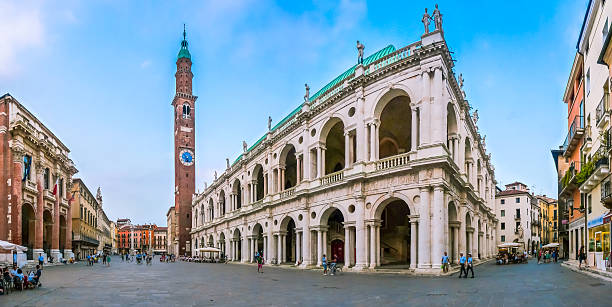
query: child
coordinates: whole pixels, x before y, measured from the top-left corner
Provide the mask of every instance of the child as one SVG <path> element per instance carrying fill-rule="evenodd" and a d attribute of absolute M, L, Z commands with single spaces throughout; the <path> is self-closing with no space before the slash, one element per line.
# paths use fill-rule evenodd
<path fill-rule="evenodd" d="M 324 271 L 323 275 L 327 276 L 327 265 L 326 256 L 327 255 L 323 254 L 322 259 L 322 265 L 324 269 Z"/>

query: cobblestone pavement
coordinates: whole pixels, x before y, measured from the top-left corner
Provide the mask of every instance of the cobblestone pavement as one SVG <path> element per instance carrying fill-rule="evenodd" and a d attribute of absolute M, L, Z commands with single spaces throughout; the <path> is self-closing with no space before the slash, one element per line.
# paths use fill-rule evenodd
<path fill-rule="evenodd" d="M 592 278 L 563 268 L 558 264 L 534 264 L 497 266 L 491 262 L 476 267 L 476 279 L 458 279 L 456 274 L 449 277 L 417 277 L 405 275 L 344 273 L 334 276 L 322 276 L 321 272 L 265 267 L 265 274 L 257 274 L 255 266 L 234 264 L 161 263 L 157 260 L 152 266 L 123 263 L 115 256 L 110 267 L 97 266 L 87 267 L 83 263 L 45 268 L 42 279 L 43 287 L 0 297 L 0 306 L 160 306 L 255 305 L 278 306 L 324 305 L 333 306 L 341 305 L 362 306 L 417 305 L 440 306 L 444 305 L 463 306 L 520 306 L 528 304 L 539 306 L 609 306 L 612 299 L 611 283 Z"/>

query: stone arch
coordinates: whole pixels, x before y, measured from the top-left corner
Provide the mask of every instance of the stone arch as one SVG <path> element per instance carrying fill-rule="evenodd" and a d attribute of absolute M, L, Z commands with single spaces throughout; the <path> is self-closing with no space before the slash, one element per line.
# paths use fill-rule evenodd
<path fill-rule="evenodd" d="M 288 143 L 282 148 L 279 158 L 279 163 L 282 169 L 284 168 L 282 175 L 282 190 L 287 189 L 295 186 L 297 182 L 297 166 L 296 149 L 294 145 Z"/>
<path fill-rule="evenodd" d="M 208 235 L 207 246 L 214 247 L 214 243 L 215 243 L 213 234 Z"/>
<path fill-rule="evenodd" d="M 63 251 L 66 247 L 66 229 L 67 225 L 66 216 L 61 214 L 60 213 L 59 220 L 60 225 L 59 238 L 59 248 L 63 253 Z"/>
<path fill-rule="evenodd" d="M 209 218 L 208 221 L 213 221 L 214 217 L 214 201 L 212 197 L 210 197 L 208 203 L 208 208 L 207 214 Z"/>
<path fill-rule="evenodd" d="M 255 196 L 255 201 L 257 201 L 263 199 L 264 195 L 264 176 L 263 171 L 264 173 L 263 166 L 260 164 L 256 164 L 252 172 L 252 179 L 255 183 L 255 192 L 254 190 Z"/>
<path fill-rule="evenodd" d="M 200 224 L 204 224 L 206 220 L 204 219 L 206 218 L 205 211 L 205 201 L 203 201 L 200 205 Z"/>
<path fill-rule="evenodd" d="M 332 117 L 322 126 L 320 134 L 320 142 L 325 145 L 323 169 L 325 175 L 344 169 L 346 160 L 345 159 L 346 152 L 345 151 L 345 140 L 344 131 L 346 126 L 340 117 Z"/>
<path fill-rule="evenodd" d="M 279 237 L 282 241 L 282 246 L 276 251 L 281 250 L 279 263 L 289 262 L 291 263 L 295 263 L 297 252 L 296 247 L 296 233 L 295 229 L 297 225 L 296 223 L 297 219 L 295 219 L 292 215 L 288 214 L 281 219 L 281 221 L 279 224 L 279 231 L 280 237 Z"/>
<path fill-rule="evenodd" d="M 387 89 L 380 92 L 375 99 L 375 102 L 370 112 L 366 116 L 371 114 L 373 118 L 380 119 L 381 114 L 386 105 L 393 99 L 397 97 L 406 96 L 411 101 L 416 101 L 412 92 L 409 87 L 405 86 L 401 84 L 396 84 L 392 87 Z"/>
<path fill-rule="evenodd" d="M 408 152 L 412 149 L 412 113 L 411 100 L 407 93 L 401 90 L 390 90 L 379 100 L 375 109 L 375 115 L 379 122 L 379 126 L 376 131 L 379 133 L 375 136 L 379 139 L 378 150 L 378 154 L 379 158 L 384 158 Z M 386 139 L 391 139 L 395 142 L 383 141 Z"/>
<path fill-rule="evenodd" d="M 412 215 L 418 215 L 418 211 L 416 206 L 414 204 L 409 198 L 409 197 L 404 194 L 400 192 L 392 192 L 394 193 L 381 195 L 373 204 L 371 213 L 369 218 L 374 219 L 380 219 L 383 211 L 386 206 L 391 202 L 398 199 L 403 201 L 408 207 Z"/>
<path fill-rule="evenodd" d="M 264 250 L 264 230 L 262 225 L 258 222 L 250 229 L 252 229 L 252 233 L 251 233 L 256 241 L 256 251 L 254 252 L 263 252 Z"/>
<path fill-rule="evenodd" d="M 28 254 L 28 259 L 33 259 L 33 255 L 32 251 L 34 247 L 35 242 L 36 230 L 36 212 L 35 207 L 31 204 L 26 202 L 22 204 L 21 231 L 22 229 L 21 238 L 21 245 L 28 247 L 27 256 Z"/>
<path fill-rule="evenodd" d="M 224 216 L 226 212 L 226 200 L 225 191 L 222 189 L 219 193 L 218 201 L 219 207 L 219 214 L 220 216 Z"/>
<path fill-rule="evenodd" d="M 376 251 L 380 259 L 377 265 L 409 265 L 411 261 L 411 250 L 416 248 L 416 242 L 412 242 L 416 237 L 412 232 L 410 221 L 415 213 L 411 207 L 410 202 L 398 197 L 387 195 L 382 201 L 375 205 L 374 214 L 374 219 L 380 221 L 379 240 L 380 249 Z"/>
<path fill-rule="evenodd" d="M 50 255 L 50 251 L 52 244 L 51 242 L 52 238 L 53 216 L 50 210 L 44 210 L 43 213 L 43 248 L 47 254 L 48 255 Z"/>
<path fill-rule="evenodd" d="M 237 178 L 236 178 L 233 183 L 232 186 L 232 194 L 236 195 L 235 200 L 236 204 L 234 209 L 240 209 L 242 204 L 242 189 L 240 180 Z"/>

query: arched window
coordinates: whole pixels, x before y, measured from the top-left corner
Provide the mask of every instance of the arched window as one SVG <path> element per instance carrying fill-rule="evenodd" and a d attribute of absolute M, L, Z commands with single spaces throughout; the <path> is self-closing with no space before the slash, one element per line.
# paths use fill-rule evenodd
<path fill-rule="evenodd" d="M 188 104 L 184 104 L 183 107 L 183 118 L 190 118 L 190 106 Z"/>

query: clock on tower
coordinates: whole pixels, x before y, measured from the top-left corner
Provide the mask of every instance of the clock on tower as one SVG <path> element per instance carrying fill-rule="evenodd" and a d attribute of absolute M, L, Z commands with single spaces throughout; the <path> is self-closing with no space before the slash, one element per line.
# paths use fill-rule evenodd
<path fill-rule="evenodd" d="M 177 68 L 175 75 L 176 85 L 176 93 L 172 102 L 174 113 L 174 139 L 175 159 L 174 163 L 175 173 L 175 210 L 177 218 L 177 226 L 178 251 L 179 255 L 191 254 L 190 246 L 191 216 L 191 206 L 192 196 L 195 192 L 195 104 L 197 97 L 192 94 L 192 83 L 193 75 L 191 71 L 192 62 L 186 38 L 186 32 L 184 28 L 183 38 L 176 62 Z"/>

